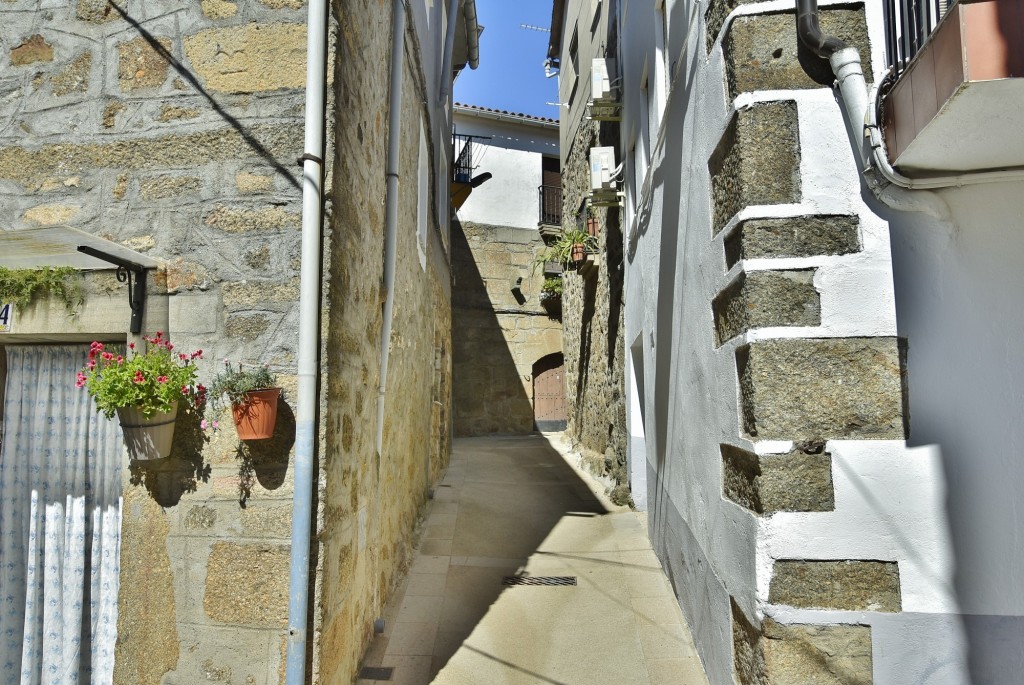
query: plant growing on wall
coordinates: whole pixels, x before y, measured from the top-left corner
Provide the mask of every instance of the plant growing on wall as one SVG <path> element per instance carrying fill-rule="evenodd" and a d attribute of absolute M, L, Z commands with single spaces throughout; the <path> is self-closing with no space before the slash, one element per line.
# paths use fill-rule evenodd
<path fill-rule="evenodd" d="M 70 267 L 46 267 L 38 269 L 11 269 L 0 267 L 0 302 L 10 302 L 21 308 L 28 307 L 37 296 L 56 296 L 70 312 L 84 302 L 79 282 L 72 278 L 78 271 Z"/>
<path fill-rule="evenodd" d="M 559 277 L 547 277 L 542 286 L 540 296 L 541 300 L 557 299 L 561 298 L 563 291 L 563 280 Z"/>
<path fill-rule="evenodd" d="M 582 255 L 588 252 L 596 250 L 597 246 L 597 238 L 578 228 L 563 231 L 557 240 L 540 253 L 534 261 L 534 271 L 548 262 L 558 262 L 567 267 L 578 261 L 582 261 Z"/>

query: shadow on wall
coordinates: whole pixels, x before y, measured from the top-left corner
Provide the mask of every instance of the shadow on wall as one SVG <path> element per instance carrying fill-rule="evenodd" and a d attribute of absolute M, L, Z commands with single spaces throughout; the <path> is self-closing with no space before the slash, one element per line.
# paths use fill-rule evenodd
<path fill-rule="evenodd" d="M 528 314 L 520 312 L 510 290 L 508 310 L 491 301 L 484 278 L 471 250 L 461 223 L 453 217 L 451 233 L 454 286 L 452 290 L 452 339 L 454 432 L 456 436 L 529 433 L 534 431 L 533 405 L 527 390 L 529 378 L 521 378 L 506 339 L 499 313 L 526 318 Z M 529 331 L 510 331 L 510 335 L 529 335 Z M 537 307 L 537 294 L 530 293 L 530 299 Z M 530 268 L 526 266 L 522 269 L 528 277 Z"/>

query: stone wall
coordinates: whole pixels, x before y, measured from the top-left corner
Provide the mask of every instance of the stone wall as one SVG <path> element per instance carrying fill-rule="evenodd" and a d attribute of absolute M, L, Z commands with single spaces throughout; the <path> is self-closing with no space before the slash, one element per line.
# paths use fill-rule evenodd
<path fill-rule="evenodd" d="M 166 330 L 179 349 L 204 349 L 201 379 L 208 384 L 223 359 L 273 367 L 286 389 L 275 439 L 243 446 L 226 415 L 215 416 L 222 429 L 204 434 L 180 420 L 173 455 L 164 464 L 125 469 L 120 609 L 116 683 L 280 682 L 284 656 L 292 478 L 289 460 L 293 438 L 299 253 L 300 188 L 295 160 L 301 153 L 305 54 L 305 12 L 303 4 L 130 2 L 116 5 L 89 0 L 51 4 L 44 10 L 20 0 L 6 5 L 0 34 L 4 128 L 0 129 L 0 190 L 4 224 L 16 228 L 62 223 L 106 238 L 166 262 L 153 283 L 162 293 L 149 302 L 163 313 L 162 321 L 147 319 L 148 330 Z M 108 332 L 124 334 L 128 319 L 117 317 Z"/>
<path fill-rule="evenodd" d="M 628 501 L 628 476 L 626 472 L 626 427 L 624 373 L 625 346 L 623 333 L 622 280 L 622 241 L 620 209 L 593 208 L 589 210 L 596 219 L 598 228 L 598 247 L 582 268 L 567 272 L 564 281 L 563 316 L 569 434 L 578 445 L 589 468 L 597 474 L 609 476 L 619 487 L 613 494 L 618 503 Z M 591 147 L 614 144 L 618 135 L 618 126 L 585 121 L 576 132 L 571 147 L 563 157 L 563 229 L 574 228 L 590 186 L 589 152 Z"/>
<path fill-rule="evenodd" d="M 453 274 L 455 289 L 453 294 L 454 356 L 454 425 L 456 436 L 501 433 L 528 433 L 534 431 L 533 388 L 533 366 L 540 358 L 562 351 L 561 323 L 541 305 L 539 298 L 544 279 L 543 269 L 533 267 L 534 261 L 545 246 L 536 230 L 453 221 Z M 512 290 L 518 284 L 523 301 L 519 301 Z"/>
<path fill-rule="evenodd" d="M 106 3 L 102 0 L 68 0 L 41 9 L 26 0 L 6 2 L 0 32 L 0 212 L 5 229 L 62 223 L 132 248 L 165 264 L 153 277 L 147 331 L 165 330 L 179 349 L 204 349 L 201 380 L 208 384 L 224 360 L 271 365 L 285 389 L 274 439 L 240 444 L 226 413 L 205 416 L 221 430 L 202 432 L 194 421 L 179 421 L 173 455 L 162 464 L 125 468 L 121 587 L 115 682 L 137 684 L 215 682 L 261 685 L 284 681 L 292 497 L 301 193 L 298 159 L 303 149 L 306 10 L 301 0 Z M 321 365 L 322 379 L 318 449 L 317 528 L 311 552 L 312 584 L 308 662 L 311 681 L 348 682 L 405 559 L 428 488 L 444 468 L 450 445 L 450 276 L 437 225 L 431 226 L 426 269 L 420 266 L 415 243 L 416 183 L 402 184 L 397 294 L 383 455 L 374 449 L 382 290 L 384 166 L 386 143 L 390 5 L 357 0 L 336 1 L 330 31 L 328 154 Z M 402 150 L 415 150 L 425 92 L 415 39 L 410 31 L 404 89 Z M 124 337 L 128 318 L 119 314 L 107 323 L 107 337 Z M 404 177 L 416 178 L 416 155 L 402 158 Z M 86 311 L 107 311 L 91 300 Z"/>
<path fill-rule="evenodd" d="M 449 268 L 436 218 L 428 226 L 427 260 L 421 267 L 417 246 L 417 155 L 421 118 L 429 116 L 423 104 L 428 99 L 410 20 L 403 79 L 395 305 L 385 410 L 383 451 L 378 455 L 375 444 L 383 300 L 386 295 L 382 278 L 384 252 L 388 94 L 392 5 L 368 0 L 338 0 L 333 6 L 342 27 L 336 75 L 336 170 L 332 190 L 329 316 L 324 320 L 328 338 L 325 360 L 331 371 L 327 390 L 324 513 L 318 537 L 322 548 L 320 679 L 330 683 L 351 683 L 376 620 L 412 556 L 414 536 L 428 492 L 446 466 L 450 448 L 451 364 L 451 292 Z M 434 178 L 427 196 L 435 199 L 441 178 Z"/>

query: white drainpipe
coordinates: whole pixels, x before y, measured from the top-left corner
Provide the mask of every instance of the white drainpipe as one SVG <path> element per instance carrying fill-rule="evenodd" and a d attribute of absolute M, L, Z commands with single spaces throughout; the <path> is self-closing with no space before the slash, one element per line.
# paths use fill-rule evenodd
<path fill-rule="evenodd" d="M 319 325 L 321 286 L 321 258 L 322 195 L 324 140 L 327 0 L 308 0 L 307 66 L 305 98 L 305 135 L 302 184 L 303 188 L 301 248 L 299 336 L 297 361 L 298 384 L 290 573 L 288 638 L 286 685 L 305 685 L 305 674 L 308 618 L 307 613 L 310 564 L 310 533 L 312 517 L 315 423 L 318 391 Z"/>
<path fill-rule="evenodd" d="M 394 0 L 389 105 L 389 120 L 386 194 L 384 276 L 386 295 L 383 313 L 377 416 L 376 448 L 378 455 L 382 454 L 388 367 L 395 291 L 396 247 L 397 238 L 399 169 L 400 163 L 402 84 L 404 71 L 404 42 L 406 19 L 404 0 Z"/>

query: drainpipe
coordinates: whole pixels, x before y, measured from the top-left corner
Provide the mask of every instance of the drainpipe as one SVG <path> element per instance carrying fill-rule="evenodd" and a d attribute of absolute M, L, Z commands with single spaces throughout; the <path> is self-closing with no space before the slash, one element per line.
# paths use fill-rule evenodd
<path fill-rule="evenodd" d="M 322 198 L 324 140 L 327 0 L 310 0 L 308 9 L 307 66 L 305 100 L 305 132 L 304 153 L 300 159 L 303 166 L 303 189 L 301 251 L 299 336 L 297 360 L 298 384 L 289 597 L 289 620 L 286 677 L 286 685 L 305 685 L 309 572 L 315 426 L 318 380 Z"/>
<path fill-rule="evenodd" d="M 982 183 L 1018 181 L 1024 180 L 1024 169 L 1013 169 L 914 179 L 905 176 L 894 169 L 887 158 L 874 104 L 877 96 L 877 88 L 869 96 L 858 51 L 837 38 L 823 35 L 819 26 L 817 0 L 796 0 L 798 33 L 800 41 L 820 57 L 828 60 L 836 77 L 851 127 L 854 140 L 862 141 L 857 151 L 863 166 L 868 185 L 879 200 L 896 209 L 907 211 L 920 211 L 946 221 L 949 217 L 949 208 L 937 194 L 925 192 L 906 193 L 906 189 L 920 191 Z"/>
<path fill-rule="evenodd" d="M 449 0 L 449 8 L 447 20 L 447 30 L 444 49 L 442 69 L 440 76 L 440 89 L 438 105 L 443 108 L 447 105 L 452 80 L 451 75 L 451 66 L 453 55 L 456 30 L 460 0 Z"/>
<path fill-rule="evenodd" d="M 890 166 L 883 151 L 865 144 L 867 136 L 866 119 L 869 108 L 868 92 L 858 51 L 837 38 L 823 35 L 820 29 L 817 0 L 796 0 L 798 37 L 801 42 L 819 57 L 828 60 L 836 77 L 859 160 L 866 183 L 876 198 L 888 206 L 901 211 L 922 212 L 940 220 L 950 220 L 949 208 L 940 196 L 930 192 L 909 193 L 906 189 L 912 187 L 896 181 L 900 177 Z M 888 166 L 893 178 L 880 169 Z"/>
<path fill-rule="evenodd" d="M 465 0 L 464 9 L 464 15 L 466 24 L 468 63 L 471 69 L 477 69 L 479 64 L 479 40 L 480 28 L 478 24 L 475 0 Z"/>
<path fill-rule="evenodd" d="M 404 0 L 394 0 L 389 105 L 389 118 L 386 195 L 384 280 L 386 292 L 381 337 L 380 375 L 378 393 L 376 448 L 378 456 L 382 455 L 387 377 L 394 304 L 398 210 L 398 192 L 400 153 L 402 85 L 404 70 L 404 42 L 406 19 Z"/>

